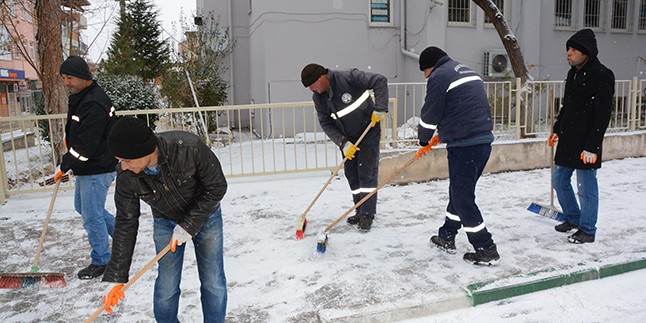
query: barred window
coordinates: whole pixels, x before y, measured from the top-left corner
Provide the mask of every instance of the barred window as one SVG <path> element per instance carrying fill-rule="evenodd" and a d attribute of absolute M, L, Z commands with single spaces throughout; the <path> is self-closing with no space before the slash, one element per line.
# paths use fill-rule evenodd
<path fill-rule="evenodd" d="M 572 0 L 555 0 L 555 27 L 574 27 L 574 22 L 572 14 L 573 12 Z"/>
<path fill-rule="evenodd" d="M 641 0 L 639 12 L 638 29 L 640 31 L 646 31 L 646 0 Z"/>
<path fill-rule="evenodd" d="M 601 5 L 600 0 L 586 0 L 584 7 L 584 20 L 583 18 L 584 27 L 593 28 L 601 28 Z"/>
<path fill-rule="evenodd" d="M 493 0 L 494 4 L 498 7 L 499 11 L 505 16 L 506 16 L 504 4 L 504 0 Z M 485 24 L 491 24 L 492 22 L 492 20 L 486 15 L 485 14 L 484 20 Z"/>
<path fill-rule="evenodd" d="M 612 13 L 611 28 L 618 30 L 626 30 L 628 27 L 628 6 L 629 8 L 628 0 L 613 0 L 612 9 Z"/>
<path fill-rule="evenodd" d="M 470 8 L 471 0 L 448 0 L 448 22 L 450 23 L 471 24 L 471 6 Z"/>

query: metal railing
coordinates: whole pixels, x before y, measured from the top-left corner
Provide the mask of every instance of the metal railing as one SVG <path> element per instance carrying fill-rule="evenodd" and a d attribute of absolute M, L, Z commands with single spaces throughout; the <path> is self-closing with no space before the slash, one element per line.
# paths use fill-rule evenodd
<path fill-rule="evenodd" d="M 285 103 L 129 111 L 118 111 L 118 115 L 135 115 L 145 120 L 155 131 L 182 130 L 195 133 L 210 141 L 212 149 L 219 159 L 227 177 L 252 176 L 334 169 L 342 159 L 339 149 L 321 130 L 312 101 Z M 60 137 L 66 115 L 60 114 L 0 118 L 4 154 L 0 154 L 1 187 L 0 203 L 6 195 L 52 189 L 39 184 L 54 173 L 56 165 L 54 147 L 49 138 Z M 496 140 L 515 140 L 534 137 L 547 137 L 551 128 L 551 118 L 560 104 L 563 93 L 563 82 L 541 81 L 528 82 L 522 89 L 519 80 L 515 82 L 485 82 L 491 108 Z M 418 116 L 424 101 L 426 83 L 389 83 L 390 97 L 389 118 L 382 123 L 382 150 L 416 149 Z M 617 80 L 612 116 L 608 132 L 646 130 L 646 115 L 645 98 L 646 80 Z M 62 185 L 73 186 L 73 181 Z"/>

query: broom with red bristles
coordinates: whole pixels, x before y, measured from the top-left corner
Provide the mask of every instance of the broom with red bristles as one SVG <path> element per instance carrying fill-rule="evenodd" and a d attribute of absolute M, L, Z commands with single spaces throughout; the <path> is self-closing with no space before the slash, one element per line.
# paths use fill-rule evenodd
<path fill-rule="evenodd" d="M 307 223 L 306 216 L 314 204 L 322 194 L 324 190 L 338 173 L 348 159 L 349 158 L 345 157 L 333 172 L 328 179 L 324 185 L 319 191 L 315 197 L 311 202 L 303 213 L 297 218 L 296 231 L 296 239 L 301 241 L 304 237 L 304 233 Z M 371 122 L 366 128 L 362 134 L 354 144 L 356 148 L 362 140 L 373 125 Z"/>
<path fill-rule="evenodd" d="M 55 288 L 61 288 L 66 286 L 66 282 L 64 277 L 64 273 L 60 272 L 38 272 L 38 265 L 41 252 L 47 230 L 48 224 L 50 220 L 54 204 L 61 181 L 61 178 L 58 178 L 52 196 L 37 250 L 34 262 L 31 268 L 31 272 L 23 273 L 0 273 L 0 288 L 23 288 L 35 286 L 39 286 Z"/>

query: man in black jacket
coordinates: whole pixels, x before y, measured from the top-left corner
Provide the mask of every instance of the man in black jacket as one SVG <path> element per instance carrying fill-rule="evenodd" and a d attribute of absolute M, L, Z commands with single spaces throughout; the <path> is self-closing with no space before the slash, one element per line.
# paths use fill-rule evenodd
<path fill-rule="evenodd" d="M 301 79 L 303 85 L 313 91 L 313 100 L 320 125 L 328 137 L 336 144 L 347 159 L 344 165 L 344 171 L 352 193 L 355 205 L 378 186 L 379 146 L 381 134 L 381 127 L 375 127 L 388 113 L 388 87 L 386 77 L 379 74 L 365 72 L 357 69 L 341 70 L 329 70 L 318 64 L 312 63 L 302 68 Z M 348 217 L 347 223 L 358 226 L 361 231 L 369 231 L 376 212 L 377 194 L 375 194 L 359 207 L 355 215 Z M 372 126 L 357 148 L 354 144 L 368 126 Z M 373 90 L 375 98 L 375 103 L 370 96 L 369 90 Z"/>
<path fill-rule="evenodd" d="M 79 279 L 91 279 L 99 276 L 103 273 L 110 258 L 109 236 L 112 236 L 114 227 L 114 216 L 104 208 L 108 190 L 116 176 L 115 168 L 117 161 L 107 148 L 107 136 L 116 121 L 115 110 L 110 99 L 102 88 L 94 81 L 85 60 L 77 56 L 70 56 L 60 65 L 60 73 L 70 93 L 66 125 L 65 129 L 65 140 L 68 152 L 63 155 L 60 170 L 55 176 L 54 180 L 59 180 L 63 174 L 71 170 L 75 176 L 75 210 L 81 215 L 91 248 L 91 264 L 78 272 Z"/>
<path fill-rule="evenodd" d="M 601 168 L 603 138 L 610 120 L 615 81 L 613 72 L 602 64 L 597 58 L 598 50 L 594 32 L 589 29 L 583 29 L 574 34 L 566 43 L 567 61 L 571 67 L 567 76 L 562 106 L 553 128 L 553 136 L 548 139 L 548 145 L 553 146 L 558 142 L 555 158 L 555 166 L 553 176 L 553 185 L 566 220 L 554 228 L 560 232 L 567 232 L 573 229 L 579 229 L 567 238 L 570 243 L 592 243 L 595 239 L 599 198 L 598 194 L 597 169 Z M 577 175 L 579 204 L 571 184 L 571 176 L 575 170 Z"/>
<path fill-rule="evenodd" d="M 224 322 L 227 302 L 226 280 L 223 262 L 223 245 L 222 222 L 220 203 L 227 190 L 227 183 L 217 157 L 198 137 L 188 132 L 174 131 L 155 134 L 139 119 L 132 117 L 124 117 L 117 122 L 108 138 L 110 150 L 118 159 L 115 201 L 117 211 L 111 258 L 103 277 L 103 281 L 114 283 L 104 301 L 109 312 L 112 305 L 116 305 L 123 296 L 121 288 L 128 280 L 140 217 L 140 199 L 151 206 L 154 222 L 153 237 L 157 254 L 170 244 L 172 250 L 158 261 L 158 274 L 154 289 L 154 315 L 157 322 L 177 322 L 182 267 L 185 241 L 193 240 L 201 288 L 202 309 L 205 322 Z"/>

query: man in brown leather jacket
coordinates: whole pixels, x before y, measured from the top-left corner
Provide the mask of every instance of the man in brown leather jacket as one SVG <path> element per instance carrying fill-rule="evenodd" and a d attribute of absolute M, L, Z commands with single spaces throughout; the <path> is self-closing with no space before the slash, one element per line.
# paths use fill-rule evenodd
<path fill-rule="evenodd" d="M 115 200 L 117 211 L 111 259 L 103 276 L 103 281 L 114 283 L 104 301 L 108 310 L 124 296 L 120 286 L 127 282 L 138 229 L 140 213 L 140 199 L 150 205 L 154 220 L 153 237 L 157 254 L 170 244 L 172 250 L 158 261 L 158 274 L 154 289 L 154 315 L 157 322 L 179 322 L 177 318 L 184 247 L 183 242 L 193 240 L 201 288 L 202 308 L 205 322 L 224 322 L 227 300 L 226 279 L 223 264 L 223 241 L 220 202 L 227 191 L 227 183 L 217 157 L 198 137 L 188 132 L 174 131 L 156 134 L 139 119 L 132 117 L 123 117 L 115 125 L 108 138 L 109 149 L 118 158 Z"/>

